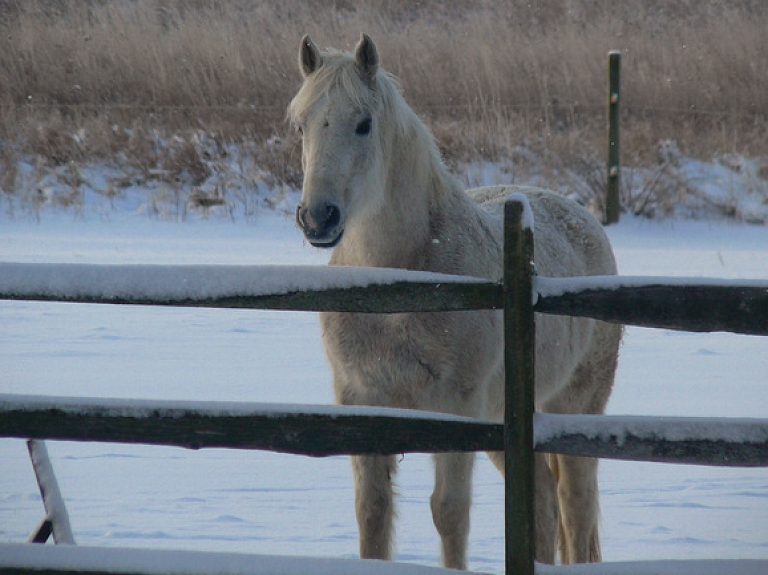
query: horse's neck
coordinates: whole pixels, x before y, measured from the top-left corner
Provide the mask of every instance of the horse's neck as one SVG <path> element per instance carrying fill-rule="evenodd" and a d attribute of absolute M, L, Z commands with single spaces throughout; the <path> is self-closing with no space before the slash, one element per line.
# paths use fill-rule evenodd
<path fill-rule="evenodd" d="M 414 269 L 431 269 L 432 244 L 441 241 L 439 235 L 443 229 L 439 222 L 444 220 L 450 211 L 457 211 L 466 198 L 458 183 L 448 172 L 444 165 L 428 154 L 417 153 L 409 148 L 417 143 L 411 141 L 404 144 L 395 141 L 387 182 L 386 196 L 389 201 L 374 216 L 347 231 L 347 236 L 333 254 L 331 264 Z"/>

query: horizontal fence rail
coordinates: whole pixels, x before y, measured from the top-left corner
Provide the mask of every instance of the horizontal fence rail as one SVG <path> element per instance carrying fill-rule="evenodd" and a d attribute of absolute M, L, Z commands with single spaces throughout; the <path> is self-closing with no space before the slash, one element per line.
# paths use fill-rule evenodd
<path fill-rule="evenodd" d="M 313 311 L 338 311 L 368 313 L 392 313 L 503 309 L 503 287 L 498 283 L 482 279 L 404 270 L 339 266 L 173 266 L 0 263 L 0 299 L 88 303 Z M 768 335 L 768 281 L 606 276 L 559 278 L 536 276 L 533 283 L 534 312 L 578 316 L 630 325 L 701 332 L 722 331 L 752 335 Z"/>
<path fill-rule="evenodd" d="M 703 465 L 729 467 L 768 467 L 768 419 L 736 418 L 718 418 L 598 415 L 568 415 L 535 413 L 534 418 L 534 444 L 537 451 L 620 460 Z"/>
<path fill-rule="evenodd" d="M 394 454 L 417 452 L 478 451 L 503 450 L 503 424 L 431 412 L 372 407 L 260 404 L 217 402 L 185 402 L 0 395 L 0 437 L 149 444 L 195 449 L 225 447 L 239 449 L 258 449 L 319 457 L 336 455 L 373 453 Z M 581 416 L 537 413 L 534 417 L 534 447 L 536 451 L 623 460 L 743 467 L 768 467 L 768 420 L 737 418 L 694 418 L 627 416 Z"/>
<path fill-rule="evenodd" d="M 768 335 L 768 281 L 691 278 L 604 276 L 560 278 L 534 277 L 535 312 L 586 317 L 630 325 L 700 332 L 724 331 L 752 335 Z"/>
<path fill-rule="evenodd" d="M 198 265 L 188 266 L 0 263 L 0 299 L 89 303 L 261 309 L 307 311 L 336 311 L 370 313 L 389 313 L 491 309 L 502 308 L 502 286 L 488 280 L 443 274 L 383 268 L 364 268 L 348 266 L 240 266 Z"/>
<path fill-rule="evenodd" d="M 218 402 L 183 402 L 136 400 L 105 400 L 99 399 L 0 395 L 0 436 L 22 438 L 147 444 L 195 449 L 208 448 L 255 449 L 320 457 L 337 455 L 423 453 L 455 451 L 503 450 L 502 426 L 474 419 L 431 412 L 373 407 L 261 404 Z"/>

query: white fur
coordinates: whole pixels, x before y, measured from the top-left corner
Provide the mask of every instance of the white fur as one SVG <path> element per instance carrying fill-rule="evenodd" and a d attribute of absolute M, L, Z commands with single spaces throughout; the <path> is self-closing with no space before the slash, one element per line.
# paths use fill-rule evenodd
<path fill-rule="evenodd" d="M 586 210 L 560 196 L 540 189 L 500 186 L 464 192 L 442 162 L 431 133 L 406 104 L 394 79 L 378 67 L 378 55 L 371 39 L 363 35 L 354 55 L 317 49 L 308 38 L 303 39 L 299 59 L 305 81 L 289 108 L 289 117 L 303 132 L 304 189 L 296 220 L 319 243 L 335 239 L 330 264 L 401 268 L 478 276 L 500 281 L 502 273 L 502 205 L 511 192 L 527 196 L 535 219 L 535 257 L 538 273 L 548 276 L 601 275 L 617 273 L 612 252 L 601 226 Z M 429 410 L 503 420 L 503 370 L 501 313 L 492 311 L 380 315 L 321 313 L 322 337 L 333 372 L 336 398 L 340 404 L 388 406 Z M 538 315 L 536 339 L 536 409 L 561 413 L 602 413 L 611 390 L 622 328 L 587 319 Z M 536 454 L 536 554 L 539 561 L 554 562 L 559 530 L 562 562 L 599 561 L 596 460 Z M 361 557 L 391 559 L 394 510 L 392 481 L 397 467 L 393 456 L 352 457 Z M 473 454 L 444 454 L 435 456 L 435 486 L 431 501 L 434 522 L 442 538 L 442 560 L 447 567 L 466 568 Z M 356 133 L 367 116 L 373 120 L 369 134 Z M 494 464 L 503 472 L 503 453 L 489 453 Z"/>

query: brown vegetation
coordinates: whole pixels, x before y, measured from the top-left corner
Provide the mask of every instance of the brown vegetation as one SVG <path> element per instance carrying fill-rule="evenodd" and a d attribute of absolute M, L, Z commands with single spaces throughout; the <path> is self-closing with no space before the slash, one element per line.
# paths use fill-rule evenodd
<path fill-rule="evenodd" d="M 659 140 L 675 139 L 683 152 L 704 158 L 723 152 L 768 156 L 768 137 L 765 124 L 768 113 L 768 14 L 762 0 L 703 0 L 616 2 L 609 0 L 569 0 L 529 2 L 522 0 L 185 0 L 0 0 L 0 162 L 8 166 L 19 155 L 30 154 L 57 165 L 94 157 L 119 159 L 149 168 L 169 156 L 169 162 L 195 161 L 195 149 L 163 154 L 157 148 L 157 133 L 190 142 L 190 134 L 202 129 L 216 141 L 272 142 L 267 156 L 281 176 L 290 179 L 298 157 L 295 139 L 284 124 L 284 109 L 301 80 L 294 61 L 300 36 L 308 31 L 319 45 L 350 49 L 364 30 L 379 44 L 384 66 L 400 78 L 407 99 L 433 127 L 448 160 L 509 157 L 521 142 L 536 150 L 553 165 L 569 165 L 604 156 L 607 52 L 613 48 L 622 50 L 622 159 L 630 164 L 654 163 Z"/>

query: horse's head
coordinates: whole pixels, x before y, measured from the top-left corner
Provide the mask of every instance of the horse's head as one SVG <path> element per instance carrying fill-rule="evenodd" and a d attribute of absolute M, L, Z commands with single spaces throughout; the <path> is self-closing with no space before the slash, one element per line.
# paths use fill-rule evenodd
<path fill-rule="evenodd" d="M 296 211 L 296 221 L 309 242 L 316 247 L 334 247 L 341 241 L 345 228 L 359 222 L 368 210 L 375 209 L 383 202 L 384 174 L 380 121 L 381 101 L 377 49 L 369 36 L 362 35 L 353 55 L 333 51 L 321 52 L 307 35 L 302 39 L 299 55 L 299 66 L 305 81 L 289 106 L 289 117 L 301 135 L 303 144 L 302 161 L 304 171 L 303 194 Z"/>

